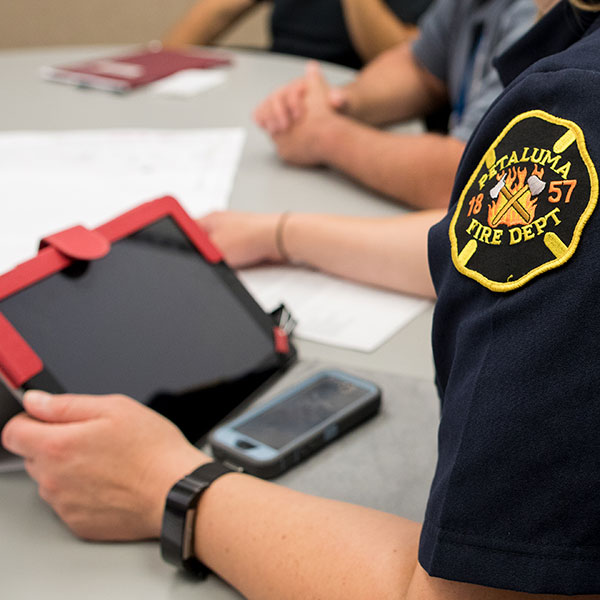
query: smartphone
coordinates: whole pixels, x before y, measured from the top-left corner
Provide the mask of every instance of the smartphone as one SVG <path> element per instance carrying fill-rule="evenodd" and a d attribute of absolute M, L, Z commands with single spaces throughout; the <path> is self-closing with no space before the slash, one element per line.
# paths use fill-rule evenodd
<path fill-rule="evenodd" d="M 248 473 L 267 479 L 278 476 L 345 432 L 377 413 L 381 402 L 381 390 L 373 383 L 338 370 L 328 370 L 320 372 L 282 393 L 265 405 L 249 412 L 214 430 L 208 438 L 215 458 L 228 463 Z"/>

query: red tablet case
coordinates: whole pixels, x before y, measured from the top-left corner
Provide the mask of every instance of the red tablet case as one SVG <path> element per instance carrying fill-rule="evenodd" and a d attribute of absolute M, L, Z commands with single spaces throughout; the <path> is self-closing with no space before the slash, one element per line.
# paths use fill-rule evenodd
<path fill-rule="evenodd" d="M 171 217 L 208 263 L 215 264 L 223 260 L 221 253 L 212 243 L 207 235 L 191 218 L 174 198 L 167 196 L 141 205 L 92 231 L 80 226 L 73 227 L 45 238 L 41 241 L 38 255 L 0 277 L 0 301 L 64 269 L 77 260 L 97 260 L 108 254 L 113 243 L 126 237 L 164 217 Z M 44 369 L 43 362 L 4 315 L 0 311 L 0 374 L 10 386 L 17 389 Z M 287 334 L 280 327 L 273 327 L 274 349 L 280 354 L 287 354 L 291 351 Z"/>
<path fill-rule="evenodd" d="M 50 80 L 118 92 L 125 92 L 158 80 L 185 69 L 204 69 L 228 65 L 232 62 L 224 54 L 190 49 L 189 50 L 159 49 L 145 48 L 141 51 L 128 55 L 97 59 L 74 64 L 55 67 L 43 67 L 41 76 Z"/>

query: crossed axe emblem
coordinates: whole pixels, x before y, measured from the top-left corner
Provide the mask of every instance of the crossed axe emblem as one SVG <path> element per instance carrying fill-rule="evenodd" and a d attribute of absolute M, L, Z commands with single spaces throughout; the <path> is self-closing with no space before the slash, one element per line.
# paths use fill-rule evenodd
<path fill-rule="evenodd" d="M 491 223 L 492 227 L 496 226 L 507 212 L 512 208 L 528 223 L 531 219 L 529 212 L 521 203 L 522 199 L 528 191 L 534 196 L 538 195 L 546 188 L 546 183 L 534 174 L 527 179 L 527 183 L 519 189 L 512 195 L 506 190 L 506 180 L 507 174 L 505 173 L 502 178 L 490 191 L 491 198 L 495 200 L 502 195 L 506 202 L 500 211 L 494 217 Z"/>

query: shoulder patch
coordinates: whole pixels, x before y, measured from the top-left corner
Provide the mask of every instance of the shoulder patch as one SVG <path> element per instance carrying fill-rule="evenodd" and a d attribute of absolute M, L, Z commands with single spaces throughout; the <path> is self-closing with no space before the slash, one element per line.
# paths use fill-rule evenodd
<path fill-rule="evenodd" d="M 457 270 L 493 291 L 506 292 L 519 288 L 538 275 L 564 264 L 573 256 L 585 225 L 597 205 L 598 179 L 596 171 L 587 151 L 583 132 L 577 124 L 536 109 L 519 115 L 510 122 L 486 152 L 461 194 L 450 225 L 450 235 L 452 259 Z"/>

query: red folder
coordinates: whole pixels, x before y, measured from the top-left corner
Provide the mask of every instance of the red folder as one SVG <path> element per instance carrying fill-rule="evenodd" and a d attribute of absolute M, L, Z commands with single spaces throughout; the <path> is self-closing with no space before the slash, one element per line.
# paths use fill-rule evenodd
<path fill-rule="evenodd" d="M 127 55 L 101 58 L 68 65 L 53 67 L 44 67 L 41 72 L 42 77 L 49 80 L 117 92 L 125 92 L 158 80 L 185 69 L 207 69 L 231 64 L 231 60 L 222 53 L 191 49 L 181 50 L 159 48 L 149 48 Z"/>

